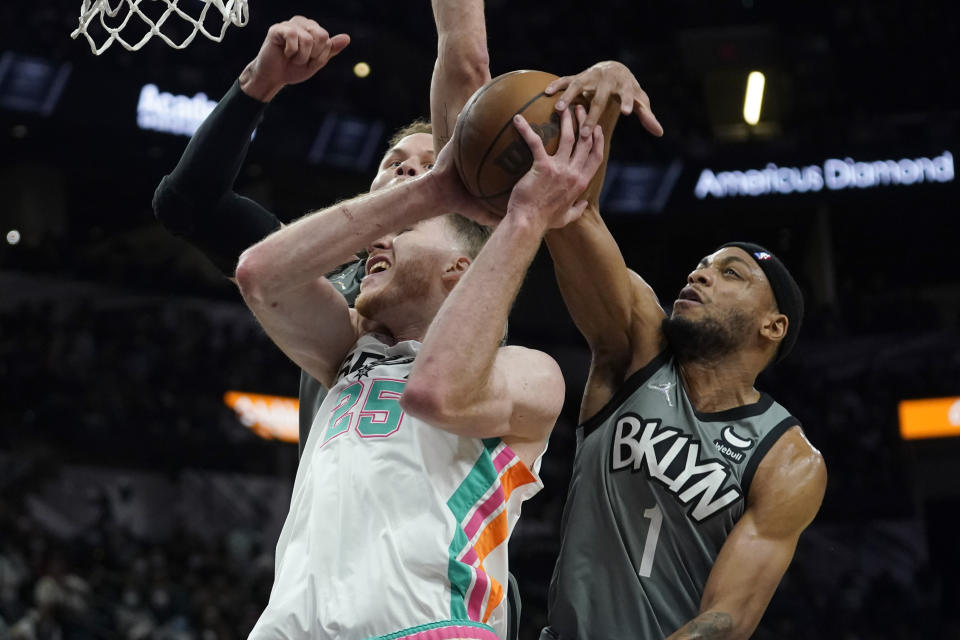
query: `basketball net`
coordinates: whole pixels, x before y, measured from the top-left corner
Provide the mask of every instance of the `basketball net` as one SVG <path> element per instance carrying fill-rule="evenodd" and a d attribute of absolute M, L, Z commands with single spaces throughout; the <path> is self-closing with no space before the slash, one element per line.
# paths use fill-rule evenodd
<path fill-rule="evenodd" d="M 179 0 L 145 0 L 150 3 L 159 2 L 166 6 L 161 16 L 152 18 L 143 12 L 140 7 L 143 0 L 82 0 L 78 28 L 70 34 L 74 40 L 81 35 L 86 37 L 94 54 L 99 55 L 116 41 L 129 51 L 138 50 L 155 35 L 171 47 L 181 49 L 190 44 L 198 32 L 216 42 L 221 42 L 230 23 L 240 28 L 248 23 L 248 13 L 247 0 L 190 0 L 194 3 L 202 3 L 203 7 L 196 19 L 178 6 Z M 175 42 L 169 35 L 163 32 L 164 26 L 170 18 L 181 19 L 192 26 L 192 31 L 179 42 Z M 148 31 L 134 43 L 128 42 L 121 33 L 131 21 L 143 23 Z M 222 16 L 219 33 L 211 33 L 205 26 L 206 15 L 212 6 Z M 102 30 L 106 35 L 106 39 L 100 45 L 88 31 L 94 21 L 100 21 L 96 31 Z M 108 25 L 107 18 L 111 19 Z"/>

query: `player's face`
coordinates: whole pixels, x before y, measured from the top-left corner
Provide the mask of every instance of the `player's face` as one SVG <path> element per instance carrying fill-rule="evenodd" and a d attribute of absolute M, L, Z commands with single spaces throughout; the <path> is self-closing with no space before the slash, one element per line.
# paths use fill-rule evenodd
<path fill-rule="evenodd" d="M 726 247 L 702 259 L 696 268 L 687 276 L 687 284 L 680 292 L 673 306 L 673 314 L 693 319 L 732 309 L 738 309 L 752 313 L 768 310 L 773 304 L 772 290 L 763 271 L 744 250 L 737 247 Z"/>
<path fill-rule="evenodd" d="M 385 154 L 381 160 L 377 174 L 370 186 L 371 192 L 390 186 L 411 178 L 421 175 L 433 167 L 435 157 L 434 152 L 432 135 L 425 133 L 416 133 L 405 137 Z"/>
<path fill-rule="evenodd" d="M 386 321 L 401 321 L 404 314 L 416 311 L 431 300 L 443 300 L 443 274 L 463 253 L 447 220 L 443 217 L 435 217 L 420 222 L 408 229 L 382 237 L 370 246 L 366 266 L 366 275 L 361 282 L 360 293 L 355 302 L 355 308 L 364 317 Z"/>
<path fill-rule="evenodd" d="M 693 357 L 699 355 L 703 357 L 719 356 L 740 346 L 758 330 L 764 314 L 774 308 L 772 291 L 764 273 L 746 252 L 736 247 L 726 247 L 704 258 L 688 276 L 687 284 L 680 292 L 673 305 L 672 313 L 664 328 L 673 347 Z"/>

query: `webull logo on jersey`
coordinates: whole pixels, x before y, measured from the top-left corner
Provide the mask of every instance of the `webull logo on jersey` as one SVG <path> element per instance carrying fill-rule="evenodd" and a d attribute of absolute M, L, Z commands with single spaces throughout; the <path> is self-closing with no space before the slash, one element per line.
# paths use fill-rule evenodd
<path fill-rule="evenodd" d="M 678 429 L 661 425 L 661 419 L 646 420 L 637 414 L 628 413 L 619 418 L 616 425 L 611 458 L 611 465 L 614 472 L 629 469 L 635 472 L 645 470 L 647 476 L 663 485 L 683 504 L 692 506 L 687 511 L 696 522 L 702 522 L 743 497 L 738 487 L 733 486 L 723 489 L 731 475 L 727 466 L 719 460 L 701 460 L 701 443 L 684 434 Z"/>
<path fill-rule="evenodd" d="M 722 439 L 717 439 L 713 441 L 719 453 L 728 459 L 739 464 L 745 459 L 747 450 L 753 447 L 754 441 L 749 438 L 744 438 L 738 435 L 732 426 L 728 425 L 722 430 Z"/>

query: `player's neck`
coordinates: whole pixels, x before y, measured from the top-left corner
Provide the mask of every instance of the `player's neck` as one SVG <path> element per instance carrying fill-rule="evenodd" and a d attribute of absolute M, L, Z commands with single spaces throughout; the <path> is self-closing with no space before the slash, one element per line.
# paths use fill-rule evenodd
<path fill-rule="evenodd" d="M 680 362 L 681 375 L 687 395 L 696 410 L 703 413 L 712 413 L 755 403 L 759 400 L 760 394 L 754 387 L 757 374 L 754 368 L 736 354 L 732 354 L 715 361 Z"/>
<path fill-rule="evenodd" d="M 394 343 L 408 340 L 423 341 L 442 301 L 437 301 L 425 296 L 420 298 L 405 300 L 399 304 L 383 310 L 373 319 L 367 319 L 361 327 L 361 333 L 366 334 L 375 333 L 379 335 L 391 337 Z"/>
<path fill-rule="evenodd" d="M 367 321 L 361 328 L 362 334 L 374 334 L 382 340 L 393 343 L 411 340 L 422 342 L 429 326 L 429 322 L 417 319 L 410 319 L 403 321 L 395 321 L 377 322 Z"/>

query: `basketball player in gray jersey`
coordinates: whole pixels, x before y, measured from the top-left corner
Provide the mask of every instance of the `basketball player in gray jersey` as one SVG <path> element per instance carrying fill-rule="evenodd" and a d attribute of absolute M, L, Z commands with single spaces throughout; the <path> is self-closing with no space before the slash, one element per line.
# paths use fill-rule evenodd
<path fill-rule="evenodd" d="M 728 243 L 703 258 L 689 274 L 667 318 L 651 288 L 626 265 L 618 246 L 601 219 L 594 199 L 579 221 L 546 235 L 560 287 L 571 315 L 591 347 L 592 362 L 581 408 L 578 447 L 562 525 L 562 542 L 549 593 L 549 623 L 540 640 L 653 638 L 748 638 L 755 629 L 792 558 L 800 535 L 818 512 L 827 482 L 824 460 L 806 438 L 798 419 L 754 386 L 759 372 L 788 354 L 796 340 L 803 312 L 801 291 L 781 261 L 760 246 L 743 242 Z M 629 71 L 608 66 L 556 81 L 546 92 L 565 91 L 561 103 L 582 91 L 611 96 L 644 116 L 650 104 Z"/>

